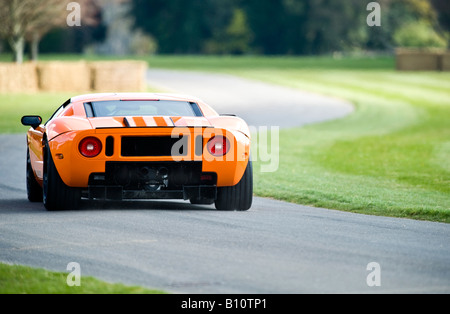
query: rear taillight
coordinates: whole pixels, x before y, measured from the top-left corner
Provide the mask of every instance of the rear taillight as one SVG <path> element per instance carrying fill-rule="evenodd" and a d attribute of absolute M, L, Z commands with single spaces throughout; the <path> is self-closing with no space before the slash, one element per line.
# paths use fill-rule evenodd
<path fill-rule="evenodd" d="M 215 136 L 208 141 L 207 146 L 208 151 L 214 156 L 222 156 L 228 153 L 228 152 L 230 148 L 230 143 L 228 139 L 226 137 L 222 136 Z"/>
<path fill-rule="evenodd" d="M 102 150 L 102 144 L 100 140 L 94 137 L 87 137 L 82 140 L 79 145 L 79 150 L 82 155 L 89 158 L 95 157 L 99 155 Z"/>

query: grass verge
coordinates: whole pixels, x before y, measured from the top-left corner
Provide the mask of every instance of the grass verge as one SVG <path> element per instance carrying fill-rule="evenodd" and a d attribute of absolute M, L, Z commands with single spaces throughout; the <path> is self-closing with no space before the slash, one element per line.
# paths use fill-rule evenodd
<path fill-rule="evenodd" d="M 298 70 L 282 71 L 274 70 L 239 71 L 242 76 L 344 98 L 354 103 L 356 107 L 355 113 L 343 119 L 289 130 L 283 130 L 280 135 L 280 168 L 276 173 L 267 174 L 256 171 L 256 194 L 305 204 L 370 214 L 450 222 L 450 129 L 448 117 L 450 117 L 450 73 L 400 73 L 392 71 L 367 70 L 363 71 L 349 70 L 316 71 Z"/>
<path fill-rule="evenodd" d="M 81 277 L 80 286 L 68 286 L 66 280 L 69 273 L 47 271 L 47 270 L 18 265 L 9 265 L 0 263 L 0 294 L 165 294 L 161 291 L 146 289 L 141 287 L 107 283 L 91 277 Z"/>

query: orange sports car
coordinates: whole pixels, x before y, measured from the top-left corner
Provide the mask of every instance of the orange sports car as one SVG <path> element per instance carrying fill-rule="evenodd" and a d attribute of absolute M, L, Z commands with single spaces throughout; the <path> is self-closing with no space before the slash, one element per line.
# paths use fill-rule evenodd
<path fill-rule="evenodd" d="M 218 210 L 248 210 L 252 205 L 253 184 L 252 163 L 250 159 L 251 132 L 243 119 L 230 115 L 220 115 L 201 100 L 186 96 L 163 94 L 137 93 L 112 93 L 83 95 L 71 98 L 59 107 L 44 125 L 41 116 L 24 116 L 21 121 L 24 126 L 31 126 L 27 133 L 27 198 L 33 202 L 43 202 L 47 210 L 77 209 L 82 198 L 93 200 L 172 199 L 190 200 L 191 204 L 214 204 Z"/>

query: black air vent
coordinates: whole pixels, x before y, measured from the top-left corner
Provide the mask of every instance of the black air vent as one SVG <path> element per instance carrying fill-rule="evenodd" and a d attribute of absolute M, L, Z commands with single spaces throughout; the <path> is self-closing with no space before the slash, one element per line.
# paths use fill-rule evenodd
<path fill-rule="evenodd" d="M 123 137 L 121 145 L 121 154 L 125 157 L 142 157 L 149 156 L 147 157 L 160 156 L 186 156 L 188 151 L 188 136 L 183 136 L 179 138 L 174 138 L 166 136 L 153 136 L 151 137 Z"/>
<path fill-rule="evenodd" d="M 114 152 L 114 138 L 112 136 L 108 136 L 106 140 L 106 145 L 105 152 L 106 156 L 110 157 L 113 156 Z"/>

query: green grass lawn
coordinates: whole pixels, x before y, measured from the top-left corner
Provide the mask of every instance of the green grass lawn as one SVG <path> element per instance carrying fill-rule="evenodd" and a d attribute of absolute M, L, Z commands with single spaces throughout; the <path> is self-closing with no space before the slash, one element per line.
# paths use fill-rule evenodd
<path fill-rule="evenodd" d="M 254 56 L 250 55 L 246 56 L 212 56 L 204 55 L 182 56 L 163 55 L 149 56 L 123 56 L 121 57 L 111 56 L 64 54 L 44 54 L 39 57 L 39 61 L 77 61 L 81 59 L 88 61 L 121 60 L 125 60 L 134 59 L 147 61 L 150 67 L 173 69 L 213 71 L 248 69 L 291 69 L 306 68 L 314 70 L 325 69 L 341 69 L 345 70 L 356 69 L 392 69 L 394 66 L 394 59 L 389 56 L 383 56 L 369 57 L 365 56 L 355 57 L 339 57 L 333 58 L 328 56 L 320 57 L 304 57 L 288 56 L 284 57 Z M 6 54 L 0 54 L 0 62 L 10 62 L 13 56 Z"/>
<path fill-rule="evenodd" d="M 362 213 L 446 222 L 450 222 L 450 73 L 426 72 L 398 72 L 394 70 L 394 57 L 333 58 L 329 57 L 246 57 L 156 56 L 145 58 L 151 67 L 190 70 L 221 72 L 347 99 L 355 104 L 356 110 L 349 116 L 339 120 L 280 131 L 280 162 L 278 171 L 274 173 L 263 173 L 258 171 L 260 164 L 255 162 L 255 194 L 303 204 Z M 22 113 L 37 113 L 46 116 L 70 95 L 39 94 L 35 95 L 0 95 L 0 130 L 4 132 L 25 131 L 18 122 Z M 57 56 L 60 60 L 76 60 L 79 56 Z M 43 59 L 52 59 L 56 56 L 43 56 Z M 8 109 L 3 104 L 12 104 Z M 92 60 L 99 57 L 87 57 Z"/>
<path fill-rule="evenodd" d="M 115 284 L 104 282 L 95 278 L 82 276 L 80 280 L 80 286 L 71 286 L 67 285 L 67 277 L 70 273 L 58 272 L 53 272 L 42 269 L 38 269 L 19 265 L 7 265 L 0 262 L 0 294 L 165 294 L 161 291 L 146 289 L 141 287 L 133 286 L 128 286 L 121 284 Z"/>
<path fill-rule="evenodd" d="M 280 155 L 280 169 L 276 173 L 267 174 L 256 172 L 257 194 L 310 205 L 358 212 L 362 213 L 450 222 L 450 73 L 401 73 L 383 70 L 352 70 L 312 71 L 299 69 L 295 70 L 269 70 L 240 71 L 238 75 L 344 98 L 353 102 L 356 107 L 355 113 L 344 119 L 281 132 Z"/>
<path fill-rule="evenodd" d="M 54 111 L 68 99 L 74 95 L 70 93 L 40 93 L 18 94 L 4 94 L 0 93 L 0 133 L 11 133 L 26 132 L 28 128 L 22 125 L 21 124 L 20 120 L 23 115 L 38 115 L 42 116 L 44 120 L 49 118 Z"/>

